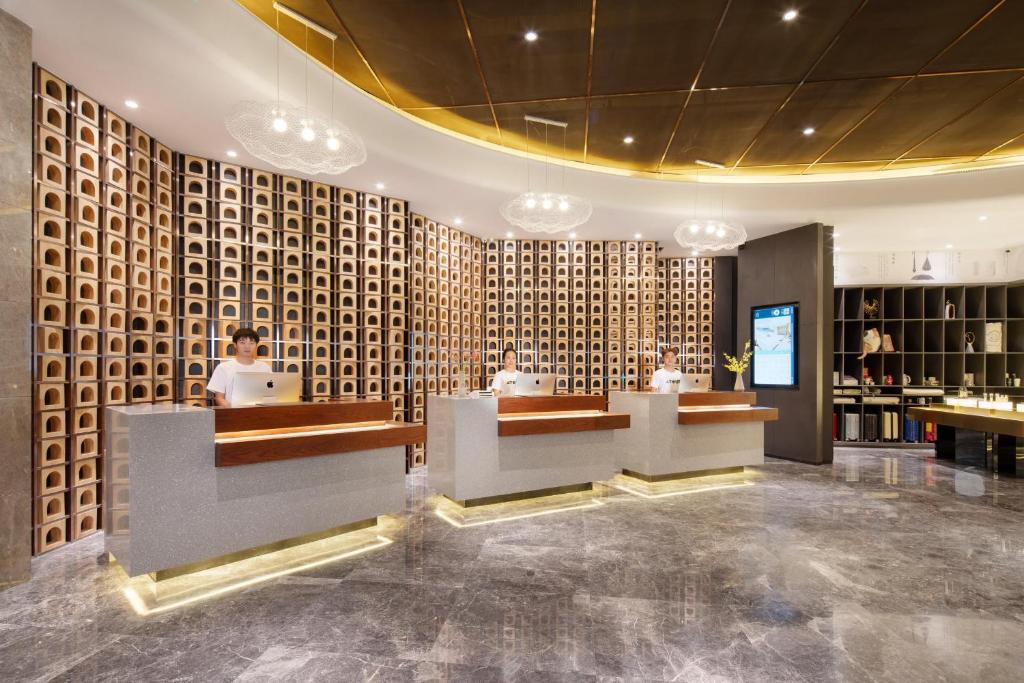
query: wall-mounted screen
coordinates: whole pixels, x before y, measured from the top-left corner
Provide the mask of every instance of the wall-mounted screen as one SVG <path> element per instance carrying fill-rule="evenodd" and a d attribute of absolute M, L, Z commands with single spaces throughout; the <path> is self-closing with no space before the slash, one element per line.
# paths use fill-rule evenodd
<path fill-rule="evenodd" d="M 798 330 L 797 322 L 798 308 L 795 303 L 751 307 L 751 323 L 753 352 L 751 374 L 753 387 L 780 388 L 796 388 L 798 384 L 797 370 Z"/>

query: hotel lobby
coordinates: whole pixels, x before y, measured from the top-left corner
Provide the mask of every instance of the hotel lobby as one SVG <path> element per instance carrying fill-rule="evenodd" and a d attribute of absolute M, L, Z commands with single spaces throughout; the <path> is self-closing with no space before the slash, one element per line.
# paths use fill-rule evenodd
<path fill-rule="evenodd" d="M 791 3 L 568 0 L 563 2 L 267 0 L 0 0 L 0 216 L 5 363 L 0 486 L 0 679 L 15 681 L 1019 681 L 1024 665 L 1024 96 L 1024 5 L 1010 0 L 944 0 L 929 7 L 872 0 Z"/>

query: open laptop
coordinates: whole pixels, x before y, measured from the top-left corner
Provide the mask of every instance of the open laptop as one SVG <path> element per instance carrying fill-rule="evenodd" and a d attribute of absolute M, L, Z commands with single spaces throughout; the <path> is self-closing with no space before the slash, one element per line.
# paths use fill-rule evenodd
<path fill-rule="evenodd" d="M 515 388 L 515 396 L 549 396 L 554 394 L 556 383 L 556 375 L 549 373 L 540 374 L 538 373 L 519 373 L 516 379 Z"/>
<path fill-rule="evenodd" d="M 302 377 L 296 373 L 239 372 L 234 376 L 231 403 L 232 407 L 300 402 Z"/>
<path fill-rule="evenodd" d="M 683 374 L 679 384 L 679 393 L 698 392 L 706 392 L 710 390 L 710 386 L 711 376 L 707 374 Z"/>

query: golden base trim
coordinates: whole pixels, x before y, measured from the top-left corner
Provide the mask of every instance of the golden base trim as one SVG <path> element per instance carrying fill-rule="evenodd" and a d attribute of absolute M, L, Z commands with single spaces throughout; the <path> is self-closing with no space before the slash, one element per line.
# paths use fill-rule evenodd
<path fill-rule="evenodd" d="M 303 535 L 195 562 L 153 572 L 147 573 L 151 579 L 158 582 L 205 570 L 281 550 L 376 526 L 378 522 L 377 516 L 317 532 Z"/>
<path fill-rule="evenodd" d="M 502 503 L 546 496 L 587 491 L 593 490 L 593 485 L 590 481 L 586 483 L 547 488 L 515 493 L 470 499 L 461 501 L 453 499 L 446 495 L 444 497 L 462 507 L 467 508 Z"/>
<path fill-rule="evenodd" d="M 689 479 L 699 477 L 730 474 L 741 473 L 745 471 L 745 466 L 736 466 L 734 467 L 715 468 L 686 472 L 665 474 L 661 475 L 648 475 L 626 469 L 621 470 L 623 475 L 638 479 L 648 483 L 656 483 L 668 481 Z"/>

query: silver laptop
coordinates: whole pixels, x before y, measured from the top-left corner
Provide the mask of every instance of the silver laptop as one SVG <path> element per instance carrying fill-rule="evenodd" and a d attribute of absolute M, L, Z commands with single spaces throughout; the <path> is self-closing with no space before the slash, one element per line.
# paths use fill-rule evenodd
<path fill-rule="evenodd" d="M 302 377 L 296 373 L 239 372 L 234 376 L 231 403 L 233 407 L 272 404 L 300 402 Z"/>
<path fill-rule="evenodd" d="M 710 390 L 710 384 L 711 376 L 707 374 L 683 374 L 679 386 L 679 393 L 698 392 L 706 392 Z"/>
<path fill-rule="evenodd" d="M 556 375 L 549 373 L 540 374 L 538 373 L 519 373 L 516 379 L 515 388 L 515 396 L 549 396 L 554 394 L 556 383 Z"/>

